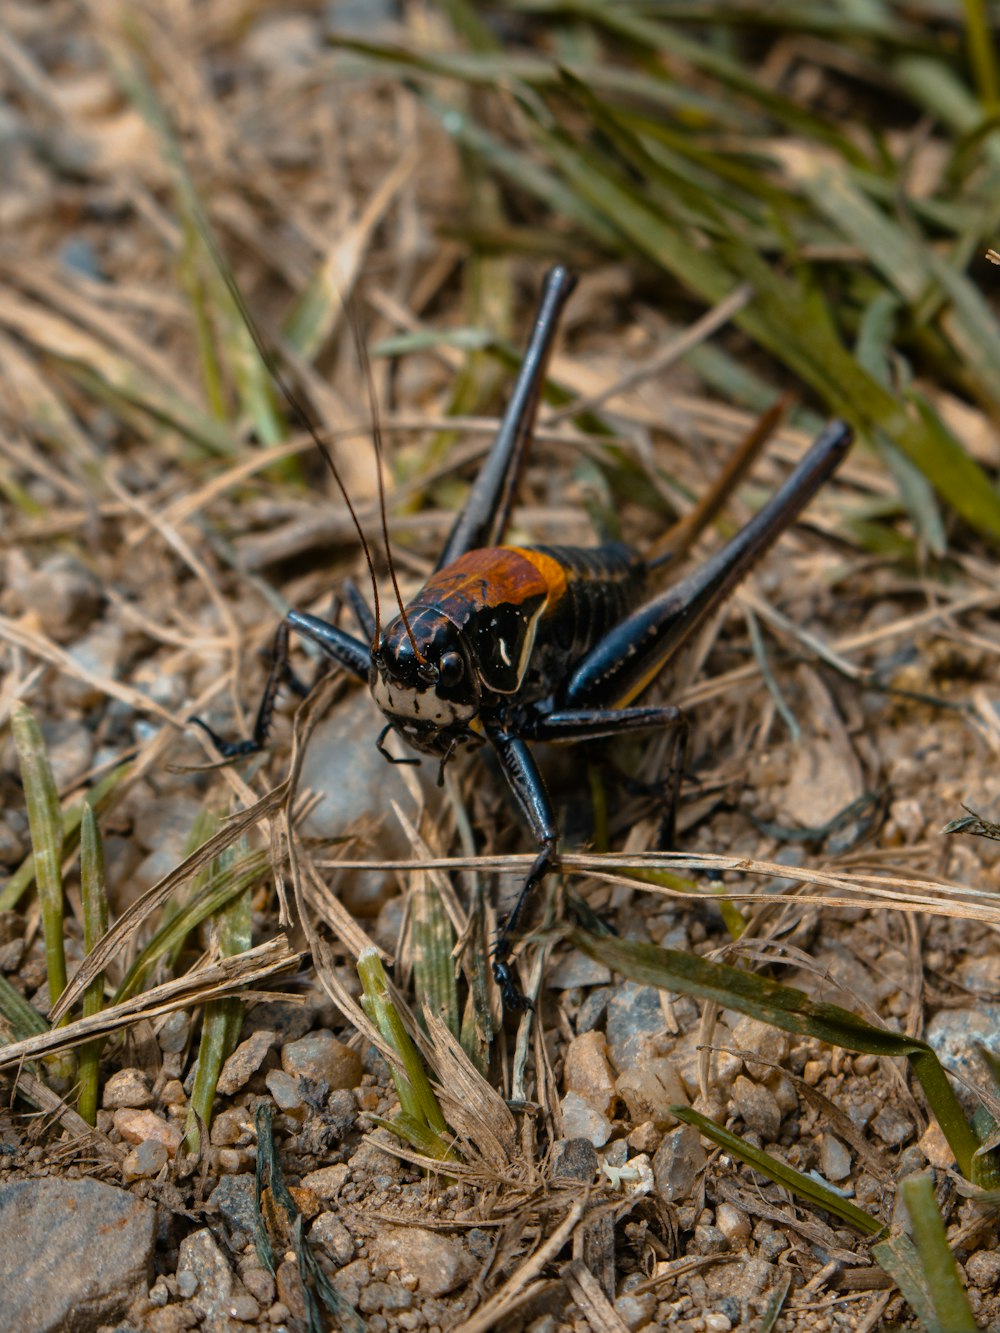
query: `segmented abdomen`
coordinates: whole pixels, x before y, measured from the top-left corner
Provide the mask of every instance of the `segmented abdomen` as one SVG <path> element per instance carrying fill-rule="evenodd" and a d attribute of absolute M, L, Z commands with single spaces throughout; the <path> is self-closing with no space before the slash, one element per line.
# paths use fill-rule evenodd
<path fill-rule="evenodd" d="M 551 598 L 537 632 L 535 652 L 550 650 L 565 657 L 567 666 L 585 653 L 638 604 L 644 589 L 646 567 L 635 551 L 623 543 L 615 542 L 592 548 L 548 546 L 519 547 L 529 559 L 535 554 L 558 565 L 564 576 L 564 589 L 560 596 Z"/>

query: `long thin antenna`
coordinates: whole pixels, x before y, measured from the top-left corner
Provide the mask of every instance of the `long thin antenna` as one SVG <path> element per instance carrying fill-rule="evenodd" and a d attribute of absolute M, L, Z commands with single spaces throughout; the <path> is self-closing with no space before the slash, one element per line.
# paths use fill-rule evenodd
<path fill-rule="evenodd" d="M 360 541 L 368 569 L 372 589 L 375 619 L 375 646 L 379 642 L 381 631 L 380 601 L 373 557 L 363 529 L 331 451 L 321 436 L 304 402 L 293 389 L 282 372 L 274 353 L 262 336 L 239 288 L 230 267 L 219 249 L 205 219 L 201 227 L 202 237 L 263 363 L 288 406 L 297 425 L 310 436 L 324 459 L 340 492 Z M 382 495 L 381 470 L 379 466 L 379 488 Z"/>
<path fill-rule="evenodd" d="M 355 309 L 348 303 L 347 308 L 358 359 L 364 375 L 368 397 L 376 464 L 380 519 L 389 575 L 402 622 L 417 662 L 422 665 L 428 660 L 420 650 L 413 634 L 400 592 L 392 551 L 388 528 L 383 466 L 384 446 L 378 402 L 368 351 L 358 323 Z M 380 636 L 376 622 L 376 633 L 373 645 L 373 652 L 378 650 Z"/>

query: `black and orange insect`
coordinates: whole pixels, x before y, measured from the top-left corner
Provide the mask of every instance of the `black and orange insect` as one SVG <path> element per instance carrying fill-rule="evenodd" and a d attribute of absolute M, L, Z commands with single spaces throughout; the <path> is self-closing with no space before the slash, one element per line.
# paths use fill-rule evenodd
<path fill-rule="evenodd" d="M 638 730 L 685 727 L 678 707 L 634 703 L 668 660 L 787 527 L 841 461 L 851 442 L 850 428 L 838 421 L 828 425 L 772 498 L 734 538 L 684 580 L 650 597 L 650 586 L 665 556 L 648 559 L 621 541 L 592 547 L 502 545 L 560 314 L 575 282 L 566 268 L 556 267 L 548 274 L 516 385 L 496 438 L 430 579 L 398 612 L 386 626 L 362 604 L 357 611 L 369 643 L 315 616 L 292 610 L 279 628 L 271 672 L 250 740 L 228 743 L 206 728 L 224 758 L 258 751 L 266 743 L 277 689 L 288 678 L 288 634 L 291 629 L 313 641 L 332 661 L 367 683 L 387 722 L 378 743 L 393 729 L 413 748 L 447 762 L 458 750 L 490 745 L 537 842 L 538 854 L 497 937 L 491 966 L 507 1008 L 520 1008 L 526 1003 L 511 974 L 511 945 L 532 890 L 556 864 L 559 833 L 545 784 L 530 749 L 531 742 L 584 742 Z"/>

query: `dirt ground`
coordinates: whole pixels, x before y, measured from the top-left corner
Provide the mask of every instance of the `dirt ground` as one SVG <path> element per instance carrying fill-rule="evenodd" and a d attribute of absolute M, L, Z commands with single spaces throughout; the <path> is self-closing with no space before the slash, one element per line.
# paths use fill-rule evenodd
<path fill-rule="evenodd" d="M 984 548 L 956 529 L 949 561 L 908 563 L 861 549 L 854 534 L 895 492 L 872 453 L 861 447 L 655 688 L 692 722 L 674 862 L 652 883 L 594 862 L 553 881 L 518 950 L 533 1013 L 502 1018 L 484 953 L 530 847 L 495 774 L 478 754 L 453 764 L 440 792 L 431 769 L 388 768 L 373 747 L 380 721 L 358 692 L 328 681 L 327 713 L 293 756 L 292 702 L 284 695 L 266 754 L 220 770 L 195 713 L 226 735 L 249 735 L 275 626 L 288 605 L 324 615 L 347 575 L 368 587 L 357 540 L 322 459 L 260 370 L 197 228 L 197 193 L 267 343 L 302 335 L 287 372 L 330 440 L 390 598 L 378 541 L 372 418 L 378 410 L 390 478 L 393 549 L 405 593 L 426 578 L 488 440 L 513 369 L 469 340 L 467 297 L 477 290 L 476 324 L 520 348 L 550 252 L 510 258 L 474 248 L 463 233 L 471 191 L 494 191 L 400 79 L 326 45 L 337 7 L 271 11 L 218 0 L 120 15 L 97 6 L 10 4 L 0 54 L 6 94 L 0 110 L 0 556 L 0 865 L 0 970 L 15 992 L 47 1010 L 46 954 L 35 892 L 16 889 L 31 842 L 9 719 L 18 698 L 40 721 L 66 807 L 127 760 L 131 767 L 101 811 L 111 920 L 130 922 L 107 966 L 108 999 L 197 875 L 169 877 L 223 821 L 297 773 L 287 822 L 279 794 L 223 856 L 253 858 L 245 903 L 254 947 L 286 934 L 280 968 L 264 959 L 236 1016 L 209 1127 L 194 1150 L 188 1132 L 201 1007 L 141 1010 L 105 1043 L 96 1130 L 90 1131 L 48 1092 L 72 1095 L 49 1064 L 0 1075 L 0 1188 L 35 1179 L 101 1180 L 156 1208 L 148 1270 L 87 1326 L 161 1330 L 261 1326 L 402 1329 L 858 1330 L 919 1325 L 860 1233 L 681 1125 L 668 1109 L 686 1102 L 791 1167 L 815 1174 L 881 1223 L 903 1225 L 899 1180 L 928 1170 L 977 1321 L 1000 1321 L 998 1238 L 993 1209 L 964 1193 L 949 1147 L 905 1064 L 781 1031 L 725 1007 L 622 979 L 571 946 L 561 931 L 576 897 L 619 935 L 750 967 L 930 1044 L 988 1102 L 996 1096 L 980 1045 L 997 1057 L 999 842 L 941 832 L 967 805 L 988 817 L 1000 798 L 995 567 Z M 548 405 L 512 524 L 518 539 L 592 545 L 603 520 L 642 550 L 702 495 L 754 423 L 680 361 L 597 404 L 603 435 Z M 473 1029 L 462 1056 L 437 1027 L 418 1039 L 440 1093 L 456 1156 L 436 1169 L 384 1126 L 398 1114 L 399 1086 L 359 999 L 356 959 L 371 944 L 383 950 L 404 1004 L 433 1003 L 428 952 L 458 938 L 458 994 Z M 550 377 L 588 403 L 655 358 L 699 311 L 680 293 L 653 289 L 640 264 L 590 257 L 570 303 Z M 648 792 L 663 742 L 617 748 L 609 765 L 555 755 L 545 759 L 567 847 L 586 855 L 602 834 L 593 792 L 605 792 L 610 848 L 639 856 L 656 841 L 660 795 Z M 808 443 L 808 422 L 782 427 L 719 524 L 729 534 L 775 486 Z M 233 917 L 183 932 L 150 963 L 141 990 L 218 961 Z M 522 858 L 491 870 L 337 869 L 338 860 L 406 862 L 470 854 Z M 76 855 L 66 863 L 70 972 L 84 954 Z M 404 18 L 413 40 L 442 19 L 414 5 Z M 760 359 L 732 330 L 721 331 L 727 349 Z M 48 1265 L 74 1267 L 72 1237 Z M 371 355 L 370 397 L 354 331 Z M 277 881 L 294 908 L 281 926 Z"/>

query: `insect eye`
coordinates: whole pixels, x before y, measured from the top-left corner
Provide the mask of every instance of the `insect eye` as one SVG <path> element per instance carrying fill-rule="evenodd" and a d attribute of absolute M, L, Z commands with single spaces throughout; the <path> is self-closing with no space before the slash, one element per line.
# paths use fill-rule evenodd
<path fill-rule="evenodd" d="M 439 675 L 440 683 L 446 686 L 453 686 L 461 680 L 464 674 L 464 662 L 460 653 L 450 650 L 442 655 L 439 662 Z"/>

